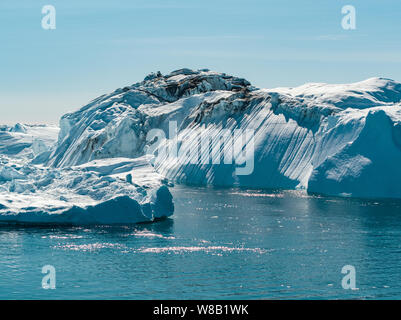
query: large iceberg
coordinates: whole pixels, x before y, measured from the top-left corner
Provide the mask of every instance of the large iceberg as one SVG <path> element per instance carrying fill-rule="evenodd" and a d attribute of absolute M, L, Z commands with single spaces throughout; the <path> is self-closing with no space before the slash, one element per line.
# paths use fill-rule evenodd
<path fill-rule="evenodd" d="M 65 115 L 60 119 L 60 127 L 16 125 L 12 127 L 0 125 L 0 221 L 8 223 L 50 223 L 89 224 L 145 222 L 172 215 L 174 208 L 168 186 L 170 182 L 201 185 L 230 186 L 266 188 L 301 189 L 314 193 L 341 196 L 380 198 L 401 198 L 401 84 L 389 79 L 373 78 L 358 83 L 339 85 L 314 83 L 292 88 L 258 89 L 244 79 L 213 71 L 181 69 L 168 74 L 152 73 L 142 81 L 97 98 L 79 110 Z M 155 129 L 166 133 L 161 136 L 154 135 Z"/>
<path fill-rule="evenodd" d="M 181 69 L 166 75 L 156 73 L 148 75 L 144 81 L 97 98 L 79 111 L 63 116 L 57 146 L 44 162 L 46 165 L 59 168 L 82 164 L 92 160 L 114 157 L 137 158 L 149 152 L 153 142 L 148 136 L 152 129 L 158 128 L 168 132 L 172 122 L 177 124 L 177 135 L 157 142 L 164 147 L 176 143 L 184 149 L 189 146 L 201 149 L 199 136 L 210 138 L 212 144 L 229 132 L 236 132 L 240 137 L 249 131 L 254 132 L 251 174 L 238 174 L 238 163 L 244 163 L 242 152 L 252 140 L 238 139 L 230 146 L 226 144 L 224 152 L 232 153 L 233 163 L 198 161 L 214 154 L 196 154 L 193 159 L 184 151 L 173 156 L 157 152 L 157 147 L 152 163 L 157 172 L 171 181 L 189 184 L 208 184 L 220 186 L 237 186 L 267 188 L 303 189 L 316 193 L 360 197 L 401 197 L 401 84 L 389 79 L 373 78 L 357 83 L 340 85 L 313 83 L 294 88 L 257 89 L 244 79 L 207 70 L 197 70 Z"/>

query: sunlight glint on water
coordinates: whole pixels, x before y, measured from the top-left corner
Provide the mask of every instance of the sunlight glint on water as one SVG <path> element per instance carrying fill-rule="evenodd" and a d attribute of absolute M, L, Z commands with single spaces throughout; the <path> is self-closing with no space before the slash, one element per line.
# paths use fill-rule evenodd
<path fill-rule="evenodd" d="M 176 212 L 173 218 L 158 223 L 135 226 L 104 227 L 32 228 L 0 227 L 0 299 L 35 299 L 40 298 L 91 299 L 102 298 L 125 299 L 264 299 L 383 298 L 401 298 L 401 242 L 401 201 L 381 201 L 332 198 L 308 196 L 299 192 L 274 192 L 254 190 L 195 188 L 177 186 L 171 189 L 175 200 Z M 347 264 L 356 267 L 358 291 L 347 291 L 341 288 L 341 268 Z M 56 269 L 56 290 L 41 289 L 43 265 L 53 265 Z"/>

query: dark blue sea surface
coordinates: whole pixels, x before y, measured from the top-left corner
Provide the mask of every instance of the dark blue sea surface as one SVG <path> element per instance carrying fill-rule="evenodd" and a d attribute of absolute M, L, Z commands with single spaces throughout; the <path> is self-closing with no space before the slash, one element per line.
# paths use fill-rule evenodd
<path fill-rule="evenodd" d="M 155 223 L 132 226 L 64 227 L 0 227 L 0 299 L 368 299 L 401 298 L 401 200 L 367 200 L 309 196 L 302 192 L 206 188 L 177 186 L 172 189 L 176 210 L 173 218 Z M 341 283 L 344 276 L 340 270 L 346 265 L 353 265 L 356 271 L 356 290 L 343 290 Z M 42 289 L 42 267 L 46 265 L 53 265 L 56 271 L 56 289 Z"/>

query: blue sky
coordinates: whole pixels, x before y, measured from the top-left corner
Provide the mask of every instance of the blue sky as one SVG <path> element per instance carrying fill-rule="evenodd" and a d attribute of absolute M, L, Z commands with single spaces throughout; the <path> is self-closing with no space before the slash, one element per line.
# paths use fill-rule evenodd
<path fill-rule="evenodd" d="M 401 82 L 401 0 L 349 0 L 345 1 L 329 0 L 246 0 L 113 0 L 82 1 L 74 0 L 0 0 L 0 123 L 27 122 L 32 123 L 45 122 L 56 123 L 62 114 L 77 109 L 99 95 L 141 80 L 150 72 L 160 70 L 163 74 L 184 67 L 196 69 L 207 68 L 244 77 L 258 87 L 296 86 L 308 82 L 320 82 L 339 83 L 359 81 L 374 76 L 388 77 Z M 349 4 L 356 7 L 357 30 L 342 30 L 341 25 L 341 7 Z M 57 30 L 45 30 L 41 28 L 42 5 L 53 4 L 57 11 L 56 20 Z"/>

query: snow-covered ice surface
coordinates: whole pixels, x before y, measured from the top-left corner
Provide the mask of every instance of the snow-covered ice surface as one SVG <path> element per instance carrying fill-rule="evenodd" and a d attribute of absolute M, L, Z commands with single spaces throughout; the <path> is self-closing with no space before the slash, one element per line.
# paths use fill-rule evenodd
<path fill-rule="evenodd" d="M 259 89 L 252 86 L 247 80 L 207 70 L 181 69 L 166 75 L 152 73 L 143 81 L 97 98 L 79 110 L 62 116 L 57 141 L 55 139 L 58 129 L 54 127 L 36 127 L 21 125 L 0 127 L 0 221 L 30 223 L 34 222 L 83 224 L 100 223 L 129 223 L 149 221 L 173 214 L 173 205 L 166 181 L 190 184 L 267 188 L 304 189 L 310 192 L 332 195 L 359 197 L 401 198 L 401 84 L 389 79 L 373 78 L 358 83 L 339 85 L 314 83 L 292 88 Z M 244 162 L 239 151 L 248 148 L 252 140 L 237 139 L 233 145 L 224 145 L 224 151 L 233 154 L 233 164 L 213 164 L 204 160 L 221 152 L 221 145 L 212 145 L 229 131 L 241 133 L 254 132 L 253 172 L 248 175 L 237 175 L 238 163 Z M 186 146 L 205 151 L 200 144 L 200 136 L 207 137 L 212 143 L 206 154 L 196 155 L 180 152 L 174 156 L 163 154 L 159 149 L 150 157 L 146 155 L 159 141 L 146 139 L 152 129 L 163 129 L 168 137 L 169 124 L 173 121 L 178 125 L 177 142 L 183 151 Z M 175 138 L 169 137 L 160 144 L 164 147 L 173 145 Z"/>
<path fill-rule="evenodd" d="M 0 144 L 0 223 L 70 225 L 107 224 L 128 224 L 153 221 L 158 218 L 166 217 L 172 215 L 174 210 L 171 195 L 167 187 L 162 182 L 161 176 L 156 173 L 145 157 L 135 159 L 115 158 L 92 161 L 80 166 L 73 166 L 66 168 L 53 168 L 37 164 L 43 158 L 47 158 L 51 149 L 57 138 L 58 128 L 47 126 L 37 126 L 17 125 L 13 127 L 1 126 Z"/>

